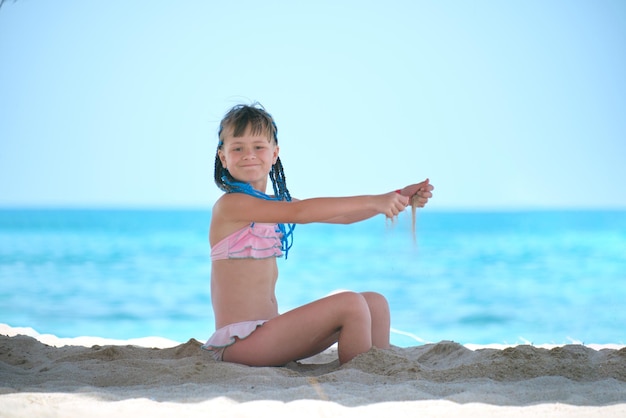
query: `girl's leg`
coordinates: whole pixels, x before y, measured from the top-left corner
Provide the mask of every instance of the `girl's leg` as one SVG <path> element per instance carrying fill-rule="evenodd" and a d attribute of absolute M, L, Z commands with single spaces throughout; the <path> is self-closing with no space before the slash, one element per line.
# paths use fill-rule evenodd
<path fill-rule="evenodd" d="M 352 292 L 343 292 L 319 300 L 295 309 L 270 320 L 245 339 L 241 339 L 224 351 L 223 361 L 239 363 L 254 366 L 281 366 L 291 361 L 309 357 L 322 351 L 338 341 L 339 362 L 345 363 L 359 354 L 369 351 L 372 346 L 372 324 L 370 308 L 364 295 Z"/>
<path fill-rule="evenodd" d="M 372 292 L 365 292 L 360 294 L 366 299 L 370 312 L 372 324 L 372 345 L 381 349 L 386 349 L 390 348 L 390 314 L 388 302 L 384 296 L 378 293 Z"/>

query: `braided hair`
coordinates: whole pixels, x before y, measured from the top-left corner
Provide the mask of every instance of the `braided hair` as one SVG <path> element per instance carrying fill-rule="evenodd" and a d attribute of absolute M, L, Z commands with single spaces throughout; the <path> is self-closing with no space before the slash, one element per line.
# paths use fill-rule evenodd
<path fill-rule="evenodd" d="M 252 135 L 265 134 L 278 145 L 277 132 L 277 127 L 271 115 L 257 102 L 250 105 L 236 105 L 228 111 L 220 123 L 218 135 L 219 139 L 217 150 L 223 149 L 225 130 L 231 130 L 234 137 L 243 136 L 249 127 Z M 234 178 L 227 169 L 223 166 L 218 152 L 216 152 L 215 161 L 214 181 L 219 188 L 227 193 L 243 193 L 267 200 L 291 201 L 292 199 L 286 185 L 286 180 L 282 163 L 278 156 L 270 171 L 269 176 L 272 182 L 274 196 L 270 196 L 253 188 L 250 184 L 242 182 Z M 277 224 L 282 234 L 282 248 L 287 259 L 287 254 L 293 243 L 293 232 L 296 224 L 288 224 L 286 228 L 284 224 Z"/>

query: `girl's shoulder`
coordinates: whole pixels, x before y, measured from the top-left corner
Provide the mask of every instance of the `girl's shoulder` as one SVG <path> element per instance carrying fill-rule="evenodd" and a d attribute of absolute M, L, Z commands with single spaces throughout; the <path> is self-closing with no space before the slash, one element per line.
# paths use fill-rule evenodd
<path fill-rule="evenodd" d="M 214 211 L 229 207 L 235 205 L 239 206 L 239 205 L 247 203 L 253 203 L 255 198 L 251 196 L 241 193 L 225 193 L 220 197 L 218 198 L 213 207 Z"/>
<path fill-rule="evenodd" d="M 224 193 L 215 203 L 212 210 L 212 216 L 223 221 L 227 221 L 234 218 L 240 221 L 242 217 L 247 221 L 254 221 L 251 217 L 256 211 L 257 205 L 262 200 L 242 193 Z"/>

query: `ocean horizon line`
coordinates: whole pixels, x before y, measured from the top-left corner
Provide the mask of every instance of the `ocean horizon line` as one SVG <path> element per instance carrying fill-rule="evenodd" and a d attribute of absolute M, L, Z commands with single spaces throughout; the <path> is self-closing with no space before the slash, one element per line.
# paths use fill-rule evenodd
<path fill-rule="evenodd" d="M 5 212 L 30 211 L 34 212 L 41 211 L 85 211 L 102 212 L 106 211 L 115 212 L 204 212 L 210 212 L 212 208 L 212 204 L 207 206 L 183 205 L 87 205 L 0 205 L 0 211 Z M 613 206 L 583 207 L 503 207 L 446 207 L 424 208 L 418 210 L 433 213 L 452 213 L 456 214 L 487 213 L 500 213 L 504 214 L 509 213 L 513 214 L 518 213 L 543 213 L 566 212 L 570 213 L 581 212 L 626 212 L 626 207 Z"/>

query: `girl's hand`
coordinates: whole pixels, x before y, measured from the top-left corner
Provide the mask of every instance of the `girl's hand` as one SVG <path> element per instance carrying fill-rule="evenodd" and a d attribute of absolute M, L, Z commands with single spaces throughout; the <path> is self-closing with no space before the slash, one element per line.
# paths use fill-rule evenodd
<path fill-rule="evenodd" d="M 409 202 L 407 204 L 411 203 L 417 207 L 424 207 L 428 201 L 432 196 L 432 191 L 435 188 L 429 183 L 429 179 L 426 179 L 425 181 L 415 184 L 407 186 L 400 191 L 400 194 L 409 198 Z"/>
<path fill-rule="evenodd" d="M 410 199 L 407 197 L 402 195 L 395 192 L 391 192 L 384 194 L 375 196 L 375 208 L 378 213 L 382 213 L 388 218 L 392 219 L 405 209 L 409 203 Z"/>

